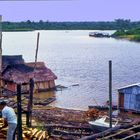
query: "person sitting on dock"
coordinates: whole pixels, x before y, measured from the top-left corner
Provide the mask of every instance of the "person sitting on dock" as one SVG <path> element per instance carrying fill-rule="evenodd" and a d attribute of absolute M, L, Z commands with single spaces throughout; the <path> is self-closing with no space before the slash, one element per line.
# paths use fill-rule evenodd
<path fill-rule="evenodd" d="M 17 125 L 17 119 L 14 109 L 12 107 L 8 107 L 6 102 L 5 101 L 1 101 L 0 104 L 0 110 L 2 110 L 2 117 L 4 120 L 4 124 L 0 129 L 4 128 L 8 126 L 7 136 L 7 140 L 14 140 L 15 138 L 15 134 L 14 136 Z"/>

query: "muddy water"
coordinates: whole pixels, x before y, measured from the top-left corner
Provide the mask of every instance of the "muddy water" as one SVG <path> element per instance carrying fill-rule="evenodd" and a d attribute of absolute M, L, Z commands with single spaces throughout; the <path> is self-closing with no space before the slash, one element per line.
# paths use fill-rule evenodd
<path fill-rule="evenodd" d="M 108 99 L 108 61 L 111 60 L 113 61 L 113 102 L 117 104 L 117 89 L 122 86 L 129 84 L 135 83 L 140 81 L 140 43 L 137 43 L 124 40 L 118 40 L 111 38 L 97 38 L 89 37 L 88 35 L 90 31 L 40 31 L 40 42 L 38 56 L 38 61 L 44 61 L 47 67 L 51 68 L 58 78 L 56 82 L 57 85 L 61 84 L 62 85 L 68 87 L 61 91 L 47 93 L 37 94 L 40 98 L 46 98 L 52 96 L 56 96 L 56 101 L 52 104 L 55 106 L 67 108 L 82 109 L 87 109 L 88 105 L 104 104 Z M 11 55 L 14 54 L 22 54 L 26 62 L 34 61 L 36 42 L 37 30 L 32 32 L 9 32 L 3 33 L 3 54 Z M 112 33 L 115 31 L 104 31 L 107 32 Z M 79 84 L 76 86 L 72 85 Z"/>

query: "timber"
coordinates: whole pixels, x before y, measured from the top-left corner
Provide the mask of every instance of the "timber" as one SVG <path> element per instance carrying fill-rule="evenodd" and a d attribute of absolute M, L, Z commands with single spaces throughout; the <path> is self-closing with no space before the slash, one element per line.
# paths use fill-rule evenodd
<path fill-rule="evenodd" d="M 2 16 L 0 14 L 0 98 L 2 95 Z"/>
<path fill-rule="evenodd" d="M 17 87 L 17 110 L 18 116 L 17 117 L 18 123 L 17 128 L 18 136 L 18 140 L 22 140 L 22 114 L 21 101 L 21 84 L 18 84 Z"/>
<path fill-rule="evenodd" d="M 140 132 L 133 134 L 124 138 L 120 139 L 121 140 L 125 140 L 134 136 L 139 135 L 140 135 Z"/>
<path fill-rule="evenodd" d="M 96 140 L 97 138 L 101 138 L 112 133 L 117 131 L 121 129 L 126 129 L 132 127 L 134 126 L 132 125 L 138 125 L 140 122 L 140 120 L 137 120 L 137 119 L 131 122 L 131 123 L 119 126 L 112 128 L 109 129 L 100 133 L 99 133 L 89 136 L 81 138 L 80 140 Z"/>
<path fill-rule="evenodd" d="M 112 61 L 109 61 L 109 120 L 110 128 L 112 128 Z"/>
<path fill-rule="evenodd" d="M 120 130 L 120 131 L 114 134 L 107 136 L 102 139 L 104 139 L 108 140 L 110 138 L 123 133 L 126 132 L 127 132 L 133 129 L 138 128 L 140 127 L 140 125 L 136 125 L 136 126 L 131 127 L 127 129 Z"/>

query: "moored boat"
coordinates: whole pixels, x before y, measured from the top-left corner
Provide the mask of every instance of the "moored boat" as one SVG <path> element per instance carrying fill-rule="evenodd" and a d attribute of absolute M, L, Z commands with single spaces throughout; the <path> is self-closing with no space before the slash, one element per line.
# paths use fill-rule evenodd
<path fill-rule="evenodd" d="M 101 132 L 106 130 L 110 128 L 109 119 L 109 117 L 108 116 L 104 116 L 100 118 L 93 121 L 89 121 L 90 126 L 91 124 L 91 129 L 95 132 Z M 118 120 L 116 118 L 112 118 L 112 127 L 114 127 L 118 125 Z"/>
<path fill-rule="evenodd" d="M 91 32 L 90 31 L 89 36 L 94 37 L 109 37 L 111 36 L 107 33 L 95 32 Z"/>

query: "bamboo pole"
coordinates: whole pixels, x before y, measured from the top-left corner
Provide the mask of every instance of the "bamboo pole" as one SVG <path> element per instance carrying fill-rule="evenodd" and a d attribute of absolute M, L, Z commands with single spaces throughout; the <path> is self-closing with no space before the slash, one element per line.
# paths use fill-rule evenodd
<path fill-rule="evenodd" d="M 2 15 L 0 15 L 0 98 L 2 95 Z"/>
<path fill-rule="evenodd" d="M 28 127 L 31 127 L 32 125 L 32 108 L 33 104 L 32 106 L 33 102 L 33 98 L 34 84 L 35 73 L 37 60 L 38 52 L 39 44 L 39 40 L 40 34 L 38 31 L 37 38 L 37 43 L 35 57 L 34 73 L 32 80 L 31 78 L 30 80 L 30 88 L 29 95 L 28 106 L 28 110 L 26 119 L 27 119 L 26 123 Z"/>
<path fill-rule="evenodd" d="M 37 38 L 37 44 L 36 49 L 35 60 L 34 71 L 36 68 L 37 59 L 38 53 L 39 43 L 40 33 L 38 31 Z"/>

